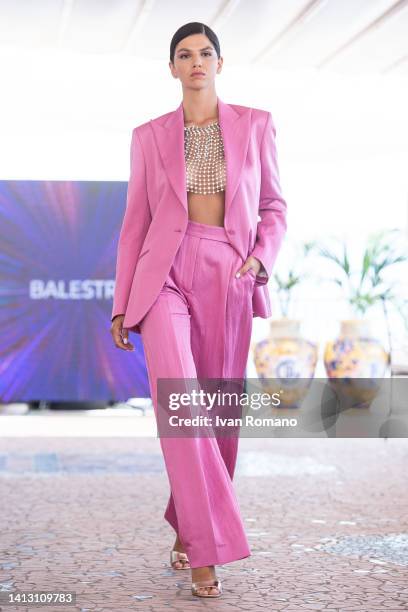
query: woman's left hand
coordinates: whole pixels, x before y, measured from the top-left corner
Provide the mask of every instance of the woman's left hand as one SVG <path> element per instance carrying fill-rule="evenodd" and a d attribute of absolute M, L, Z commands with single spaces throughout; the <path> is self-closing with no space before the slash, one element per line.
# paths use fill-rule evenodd
<path fill-rule="evenodd" d="M 256 275 L 259 273 L 262 267 L 261 261 L 252 256 L 249 256 L 242 266 L 239 269 L 236 274 L 236 278 L 238 278 L 244 275 L 251 267 L 254 271 Z"/>

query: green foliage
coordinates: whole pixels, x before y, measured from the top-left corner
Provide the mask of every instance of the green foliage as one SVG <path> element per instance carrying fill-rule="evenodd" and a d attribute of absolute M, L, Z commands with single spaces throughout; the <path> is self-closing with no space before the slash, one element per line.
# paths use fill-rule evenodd
<path fill-rule="evenodd" d="M 387 271 L 393 266 L 407 261 L 408 257 L 405 244 L 403 248 L 397 245 L 398 239 L 404 237 L 399 229 L 392 229 L 380 231 L 370 235 L 364 248 L 361 264 L 353 271 L 350 262 L 350 257 L 347 245 L 341 241 L 340 254 L 324 246 L 318 246 L 317 251 L 319 255 L 335 264 L 336 273 L 330 280 L 343 288 L 349 303 L 357 316 L 365 315 L 369 308 L 381 303 L 384 309 L 386 303 L 392 304 L 403 318 L 405 326 L 408 330 L 408 302 L 395 291 L 396 283 L 387 281 L 385 277 Z"/>
<path fill-rule="evenodd" d="M 290 267 L 286 267 L 286 274 L 273 273 L 272 277 L 278 297 L 281 311 L 283 316 L 287 318 L 291 298 L 293 294 L 294 289 L 311 276 L 303 270 L 303 266 L 306 259 L 311 253 L 315 251 L 318 245 L 316 241 L 310 241 L 294 246 L 295 254 L 293 259 L 296 263 Z"/>

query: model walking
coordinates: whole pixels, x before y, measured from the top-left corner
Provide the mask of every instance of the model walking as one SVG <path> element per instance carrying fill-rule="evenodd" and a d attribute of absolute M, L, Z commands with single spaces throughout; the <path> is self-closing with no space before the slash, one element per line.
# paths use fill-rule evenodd
<path fill-rule="evenodd" d="M 119 237 L 111 333 L 116 347 L 133 351 L 128 335 L 129 330 L 142 335 L 152 399 L 157 419 L 157 379 L 244 378 L 249 349 L 253 316 L 269 317 L 271 313 L 267 284 L 286 229 L 286 203 L 281 194 L 275 144 L 275 127 L 268 111 L 223 102 L 216 94 L 214 77 L 221 72 L 223 61 L 217 36 L 208 26 L 193 21 L 178 29 L 171 40 L 169 65 L 173 77 L 181 80 L 183 99 L 177 109 L 137 126 L 132 132 L 131 163 L 126 209 Z M 207 597 L 221 596 L 222 588 L 214 566 L 245 558 L 251 555 L 232 482 L 237 457 L 238 437 L 161 437 L 160 441 L 170 485 L 171 493 L 164 516 L 178 535 L 169 558 L 174 569 L 192 569 L 192 594 Z"/>

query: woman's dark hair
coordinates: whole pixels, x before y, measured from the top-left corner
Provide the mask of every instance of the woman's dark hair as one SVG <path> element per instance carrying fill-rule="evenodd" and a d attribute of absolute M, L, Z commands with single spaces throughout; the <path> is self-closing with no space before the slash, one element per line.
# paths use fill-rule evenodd
<path fill-rule="evenodd" d="M 205 34 L 215 48 L 218 58 L 220 58 L 220 44 L 217 36 L 213 30 L 208 26 L 200 22 L 189 22 L 178 29 L 173 36 L 170 45 L 170 61 L 174 64 L 174 56 L 176 47 L 179 42 L 186 37 L 193 34 Z"/>

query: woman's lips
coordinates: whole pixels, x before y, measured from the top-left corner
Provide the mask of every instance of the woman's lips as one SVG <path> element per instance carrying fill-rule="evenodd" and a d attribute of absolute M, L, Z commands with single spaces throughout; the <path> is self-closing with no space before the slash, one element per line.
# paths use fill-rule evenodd
<path fill-rule="evenodd" d="M 192 76 L 192 78 L 197 77 L 203 77 L 206 75 L 202 73 L 194 73 L 190 76 Z"/>

